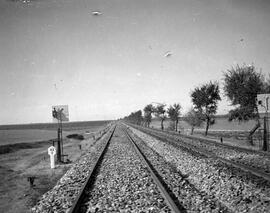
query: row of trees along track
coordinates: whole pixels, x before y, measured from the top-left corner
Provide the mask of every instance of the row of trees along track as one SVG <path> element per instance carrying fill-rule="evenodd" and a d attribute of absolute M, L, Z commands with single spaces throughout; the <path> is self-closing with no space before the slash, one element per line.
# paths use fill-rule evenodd
<path fill-rule="evenodd" d="M 235 108 L 229 111 L 228 115 L 230 121 L 236 120 L 240 122 L 247 121 L 254 118 L 257 122 L 254 127 L 250 130 L 248 140 L 251 146 L 253 143 L 252 137 L 256 131 L 262 126 L 260 122 L 256 98 L 258 94 L 265 93 L 270 93 L 270 76 L 266 81 L 261 72 L 257 72 L 254 65 L 244 65 L 242 66 L 237 65 L 224 72 L 224 79 L 223 86 L 224 94 Z M 205 135 L 207 135 L 209 127 L 215 123 L 215 115 L 217 111 L 218 103 L 221 99 L 220 94 L 219 82 L 209 82 L 196 87 L 191 92 L 191 97 L 193 105 L 187 113 L 183 117 L 184 120 L 189 123 L 193 132 L 194 127 L 200 127 L 204 121 L 205 123 Z M 167 117 L 171 119 L 172 123 L 172 127 L 177 132 L 177 126 L 181 112 L 181 105 L 178 103 L 171 105 L 165 110 L 166 104 L 154 102 L 145 106 L 143 110 L 144 114 L 139 110 L 123 118 L 128 122 L 149 127 L 152 119 L 152 115 L 154 115 L 161 120 L 161 128 L 163 131 L 164 127 L 163 122 Z M 263 149 L 265 152 L 268 148 L 267 141 L 269 137 L 267 125 L 264 125 L 264 132 L 265 130 Z M 152 103 L 159 104 L 155 107 Z"/>
<path fill-rule="evenodd" d="M 174 146 L 179 147 L 186 150 L 190 152 L 197 153 L 200 155 L 211 158 L 216 159 L 226 164 L 231 165 L 244 171 L 252 173 L 254 175 L 264 179 L 270 182 L 270 154 L 265 152 L 251 150 L 243 148 L 212 142 L 206 139 L 201 139 L 195 138 L 191 136 L 187 136 L 181 135 L 166 131 L 161 131 L 154 129 L 147 128 L 140 126 L 136 126 L 132 125 L 133 127 L 138 129 L 156 138 L 169 143 Z"/>

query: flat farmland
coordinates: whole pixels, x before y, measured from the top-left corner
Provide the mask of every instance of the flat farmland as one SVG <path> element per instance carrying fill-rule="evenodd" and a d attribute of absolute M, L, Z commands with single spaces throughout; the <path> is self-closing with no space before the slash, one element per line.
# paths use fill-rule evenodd
<path fill-rule="evenodd" d="M 66 122 L 62 124 L 64 132 L 65 131 L 70 131 L 84 129 L 91 128 L 91 129 L 105 125 L 112 121 L 106 120 L 104 121 L 88 121 L 70 122 Z M 56 123 L 37 123 L 31 124 L 33 123 L 29 124 L 24 124 L 4 125 L 0 125 L 0 130 L 6 130 L 25 129 L 31 129 L 50 130 L 56 130 L 58 126 L 58 124 Z"/>
<path fill-rule="evenodd" d="M 57 138 L 57 123 L 46 123 L 42 124 L 32 124 L 10 125 L 4 125 L 0 126 L 0 146 L 3 145 L 22 143 L 36 142 L 45 141 Z M 63 123 L 63 137 L 67 136 L 68 134 L 77 133 L 81 134 L 94 132 L 99 130 L 101 127 L 106 125 L 110 121 L 88 121 L 86 122 L 75 122 Z"/>
<path fill-rule="evenodd" d="M 217 117 L 214 124 L 209 127 L 208 135 L 207 137 L 204 135 L 205 131 L 205 123 L 202 124 L 202 126 L 194 128 L 194 136 L 204 137 L 220 141 L 221 136 L 223 138 L 223 142 L 228 144 L 233 145 L 254 149 L 262 149 L 262 131 L 258 131 L 254 134 L 253 139 L 254 146 L 252 148 L 248 141 L 249 131 L 255 126 L 256 122 L 255 120 L 251 120 L 247 122 L 228 121 L 228 117 Z M 178 124 L 178 130 L 183 134 L 190 134 L 191 130 L 190 126 L 186 121 L 180 120 Z M 156 119 L 153 119 L 149 127 L 160 129 L 160 120 Z M 172 130 L 170 126 L 172 122 L 168 118 L 164 122 L 164 128 L 168 130 Z"/>
<path fill-rule="evenodd" d="M 48 130 L 30 129 L 16 129 L 14 130 L 11 129 L 7 130 L 0 130 L 0 146 L 2 145 L 6 145 L 10 144 L 36 142 L 48 140 L 52 139 L 57 138 L 57 132 L 52 130 Z M 63 132 L 64 136 L 68 133 L 64 132 Z"/>

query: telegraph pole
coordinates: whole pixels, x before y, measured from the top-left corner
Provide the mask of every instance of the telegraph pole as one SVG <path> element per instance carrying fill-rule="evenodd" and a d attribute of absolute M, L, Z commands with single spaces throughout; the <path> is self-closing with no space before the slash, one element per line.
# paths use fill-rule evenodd
<path fill-rule="evenodd" d="M 53 106 L 52 114 L 54 123 L 55 122 L 57 122 L 57 153 L 56 151 L 57 156 L 57 160 L 58 162 L 62 162 L 64 161 L 63 150 L 63 121 L 69 121 L 68 105 L 59 105 L 57 106 Z"/>
<path fill-rule="evenodd" d="M 269 149 L 268 141 L 269 139 L 269 125 L 268 118 L 269 120 L 268 111 L 269 110 L 268 105 L 269 97 L 266 98 L 266 103 L 265 110 L 266 110 L 264 118 L 264 127 L 263 142 L 263 151 L 268 151 Z"/>
<path fill-rule="evenodd" d="M 258 100 L 258 105 L 259 105 L 265 109 L 265 111 L 263 119 L 264 128 L 263 133 L 263 145 L 262 150 L 264 151 L 268 151 L 269 149 L 269 143 L 268 145 L 269 137 L 269 118 L 268 114 L 269 108 L 269 96 L 268 96 L 263 100 Z M 265 104 L 264 102 L 265 99 Z"/>
<path fill-rule="evenodd" d="M 63 160 L 64 161 L 64 159 L 63 159 L 62 160 L 63 151 L 63 142 L 62 127 L 62 113 L 64 109 L 62 108 L 61 107 L 60 114 L 60 137 L 61 151 L 61 163 L 62 161 Z"/>
<path fill-rule="evenodd" d="M 58 123 L 57 132 L 57 160 L 58 162 L 62 162 L 63 145 L 62 134 L 62 114 L 64 109 L 63 108 L 55 110 L 57 109 L 53 108 L 53 113 L 52 111 L 53 117 L 53 118 L 57 119 L 57 125 Z"/>
<path fill-rule="evenodd" d="M 61 134 L 60 121 L 57 116 L 58 123 L 57 136 L 58 140 L 57 141 L 57 161 L 60 162 L 61 162 L 61 156 L 62 154 L 61 149 L 62 151 L 61 146 Z"/>

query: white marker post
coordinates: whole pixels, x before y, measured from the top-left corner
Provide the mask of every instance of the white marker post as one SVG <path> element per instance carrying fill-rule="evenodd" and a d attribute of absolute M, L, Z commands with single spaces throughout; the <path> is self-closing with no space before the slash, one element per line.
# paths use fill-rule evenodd
<path fill-rule="evenodd" d="M 48 153 L 50 156 L 50 164 L 52 169 L 55 168 L 55 162 L 54 155 L 56 154 L 56 150 L 54 146 L 52 146 L 48 148 Z"/>

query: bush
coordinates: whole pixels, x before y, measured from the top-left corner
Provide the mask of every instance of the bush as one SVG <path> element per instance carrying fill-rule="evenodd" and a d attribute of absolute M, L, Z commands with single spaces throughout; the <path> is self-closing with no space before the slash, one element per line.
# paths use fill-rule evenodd
<path fill-rule="evenodd" d="M 170 122 L 169 123 L 169 124 L 167 128 L 167 130 L 171 131 L 175 131 L 175 123 L 176 122 L 172 121 Z"/>
<path fill-rule="evenodd" d="M 72 139 L 80 140 L 84 140 L 84 136 L 79 134 L 69 134 L 71 135 L 67 135 L 66 137 Z"/>

